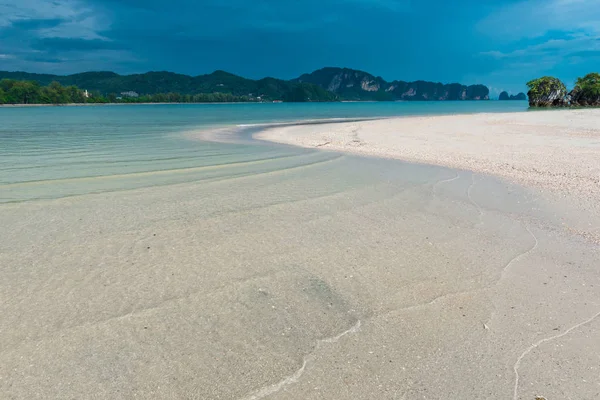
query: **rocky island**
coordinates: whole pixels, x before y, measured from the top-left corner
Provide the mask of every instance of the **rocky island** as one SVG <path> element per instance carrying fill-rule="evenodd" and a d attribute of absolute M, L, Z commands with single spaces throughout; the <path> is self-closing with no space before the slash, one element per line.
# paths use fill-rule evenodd
<path fill-rule="evenodd" d="M 557 78 L 547 76 L 533 80 L 527 83 L 529 90 L 528 94 L 530 107 L 596 107 L 600 106 L 600 73 L 591 73 L 582 78 L 578 78 L 574 89 L 569 92 L 565 84 Z"/>
<path fill-rule="evenodd" d="M 336 68 L 328 67 L 313 72 L 309 74 L 305 74 L 294 80 L 296 82 L 315 84 L 337 95 L 344 100 L 401 101 L 429 101 L 434 100 L 438 101 L 453 100 L 489 100 L 489 89 L 483 85 L 472 85 L 468 86 L 457 83 L 446 84 L 422 81 L 408 82 L 397 80 L 388 82 L 381 78 L 362 71 L 345 68 Z"/>
<path fill-rule="evenodd" d="M 521 92 L 516 95 L 509 95 L 508 92 L 504 91 L 502 92 L 501 92 L 499 96 L 499 100 L 503 101 L 506 100 L 512 100 L 523 101 L 527 100 L 527 96 L 523 93 Z"/>

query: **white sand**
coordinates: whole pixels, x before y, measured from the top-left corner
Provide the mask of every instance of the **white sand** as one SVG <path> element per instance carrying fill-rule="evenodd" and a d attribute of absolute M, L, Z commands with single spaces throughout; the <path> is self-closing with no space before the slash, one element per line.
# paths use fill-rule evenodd
<path fill-rule="evenodd" d="M 597 215 L 579 214 L 570 203 L 559 209 L 538 193 L 484 175 L 389 160 L 298 150 L 296 155 L 249 163 L 231 163 L 194 172 L 196 181 L 149 188 L 0 205 L 0 399 L 534 399 L 537 394 L 548 399 L 591 399 L 597 397 L 600 344 L 600 247 L 573 233 L 572 227 L 600 231 Z M 590 148 L 595 129 L 571 131 L 558 123 L 533 136 L 516 122 L 505 125 L 506 119 L 540 118 L 524 115 L 426 118 L 284 129 L 268 133 L 290 141 L 305 131 L 305 146 L 330 137 L 332 148 L 351 148 L 352 127 L 364 153 L 373 154 L 387 142 L 396 152 L 423 161 L 441 160 L 497 166 L 493 150 L 509 160 L 510 149 L 525 148 L 511 163 L 527 166 L 524 154 L 536 154 L 553 142 L 555 157 L 538 155 L 544 169 L 573 164 L 580 182 L 591 184 L 582 164 L 593 162 L 580 145 L 570 144 L 578 158 L 570 161 L 557 142 L 585 142 Z M 539 113 L 547 119 L 571 114 L 582 128 L 598 112 Z M 399 125 L 409 131 L 406 148 L 396 138 Z M 445 122 L 461 135 L 441 134 Z M 476 126 L 489 126 L 490 135 L 477 134 Z"/>
<path fill-rule="evenodd" d="M 593 196 L 600 199 L 600 109 L 590 109 L 515 113 L 393 118 L 384 120 L 331 124 L 290 126 L 271 129 L 256 135 L 259 139 L 311 148 L 319 148 L 452 167 L 497 175 L 523 184 Z"/>

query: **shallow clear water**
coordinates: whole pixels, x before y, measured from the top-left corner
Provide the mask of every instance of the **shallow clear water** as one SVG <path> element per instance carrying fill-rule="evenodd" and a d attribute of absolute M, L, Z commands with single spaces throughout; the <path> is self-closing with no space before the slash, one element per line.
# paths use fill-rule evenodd
<path fill-rule="evenodd" d="M 182 105 L 154 105 L 69 107 L 0 108 L 0 202 L 14 202 L 44 198 L 54 198 L 89 193 L 128 189 L 214 178 L 220 174 L 215 166 L 287 159 L 307 151 L 279 146 L 211 143 L 191 140 L 180 133 L 188 131 L 235 125 L 282 122 L 310 119 L 383 117 L 388 116 L 525 111 L 528 105 L 524 102 L 467 102 L 399 103 L 251 104 Z M 272 168 L 280 168 L 280 163 L 273 163 Z"/>
<path fill-rule="evenodd" d="M 251 142 L 224 144 L 193 140 L 181 132 L 230 125 L 309 119 L 521 110 L 524 103 L 473 103 L 157 106 L 0 109 L 0 198 L 0 222 L 0 388 L 3 397 L 18 399 L 108 398 L 223 399 L 346 399 L 429 398 L 478 399 L 485 393 L 491 398 L 534 397 L 588 399 L 597 393 L 600 282 L 598 274 L 599 247 L 575 234 L 564 211 L 576 203 L 549 208 L 542 193 L 466 171 Z M 589 224 L 588 215 L 577 213 L 577 218 Z"/>

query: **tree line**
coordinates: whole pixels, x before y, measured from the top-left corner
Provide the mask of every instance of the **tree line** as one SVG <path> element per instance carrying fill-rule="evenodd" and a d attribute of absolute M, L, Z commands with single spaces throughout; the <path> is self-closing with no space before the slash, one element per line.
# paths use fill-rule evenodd
<path fill-rule="evenodd" d="M 54 82 L 47 86 L 43 87 L 36 82 L 30 81 L 21 81 L 4 79 L 0 81 L 0 104 L 53 104 L 82 103 L 87 102 L 84 94 L 80 89 L 74 86 L 64 87 L 58 83 Z"/>
<path fill-rule="evenodd" d="M 85 92 L 76 86 L 64 86 L 57 82 L 53 82 L 46 86 L 42 86 L 38 82 L 3 79 L 0 83 L 0 104 L 48 104 L 123 103 L 194 103 L 245 102 L 260 101 L 259 99 L 243 96 L 238 96 L 227 93 L 203 93 L 197 94 L 161 93 L 136 97 L 121 96 L 117 94 L 104 95 L 97 92 L 89 92 L 86 97 Z"/>

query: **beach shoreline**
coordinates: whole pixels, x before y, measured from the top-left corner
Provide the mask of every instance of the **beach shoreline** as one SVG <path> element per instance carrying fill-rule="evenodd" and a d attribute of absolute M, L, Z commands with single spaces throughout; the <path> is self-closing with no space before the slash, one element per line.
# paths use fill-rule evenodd
<path fill-rule="evenodd" d="M 0 392 L 11 398 L 85 398 L 91 392 L 103 398 L 163 398 L 276 399 L 389 398 L 394 392 L 405 398 L 494 398 L 533 399 L 592 398 L 596 394 L 600 287 L 600 213 L 583 208 L 574 196 L 556 196 L 551 191 L 525 187 L 491 175 L 378 157 L 374 150 L 344 154 L 321 142 L 324 129 L 334 136 L 353 125 L 364 145 L 350 141 L 349 147 L 369 148 L 378 134 L 395 131 L 398 124 L 413 124 L 420 140 L 405 141 L 446 161 L 442 153 L 470 155 L 465 149 L 494 146 L 477 140 L 480 135 L 442 135 L 446 119 L 479 129 L 473 121 L 497 118 L 498 130 L 506 130 L 506 115 L 462 115 L 303 125 L 239 124 L 223 117 L 220 125 L 205 124 L 203 132 L 171 132 L 178 121 L 197 113 L 189 107 L 186 112 L 160 122 L 167 128 L 154 132 L 156 121 L 142 114 L 73 111 L 70 118 L 56 119 L 56 113 L 29 111 L 4 128 L 10 135 L 17 134 L 12 158 L 4 165 L 21 169 L 4 173 L 3 200 L 15 200 L 0 204 L 0 224 L 10 232 L 0 243 L 0 339 Z M 252 138 L 279 131 L 319 131 L 311 150 Z M 588 115 L 563 135 L 566 149 L 584 147 L 596 138 L 594 129 L 582 134 Z M 501 134 L 487 136 L 522 141 L 534 149 L 555 137 Z M 109 117 L 120 135 L 109 135 L 96 121 Z M 26 149 L 36 157 L 24 161 L 46 162 L 44 168 L 29 169 L 33 162 L 18 164 Z M 72 132 L 61 142 L 68 147 L 56 146 L 56 132 Z M 40 122 L 53 130 L 31 135 Z M 584 163 L 590 156 L 574 155 L 574 162 Z M 552 131 L 552 126 L 551 113 L 541 113 Z M 171 109 L 156 109 L 154 114 L 168 116 Z M 81 155 L 82 147 L 91 143 L 91 152 Z M 23 138 L 32 139 L 28 147 L 20 146 Z M 425 136 L 438 125 L 440 132 Z"/>
<path fill-rule="evenodd" d="M 563 193 L 576 194 L 582 197 L 600 199 L 600 109 L 582 109 L 513 113 L 488 113 L 441 116 L 412 116 L 368 121 L 271 127 L 255 134 L 254 139 L 309 148 L 399 160 L 408 162 L 435 165 L 493 175 L 521 184 Z"/>

